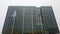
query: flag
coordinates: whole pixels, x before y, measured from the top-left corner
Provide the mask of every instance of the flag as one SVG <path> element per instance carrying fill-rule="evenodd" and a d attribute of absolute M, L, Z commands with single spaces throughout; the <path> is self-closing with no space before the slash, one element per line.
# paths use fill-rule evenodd
<path fill-rule="evenodd" d="M 12 17 L 16 17 L 16 11 L 14 11 L 14 14 L 13 12 Z"/>

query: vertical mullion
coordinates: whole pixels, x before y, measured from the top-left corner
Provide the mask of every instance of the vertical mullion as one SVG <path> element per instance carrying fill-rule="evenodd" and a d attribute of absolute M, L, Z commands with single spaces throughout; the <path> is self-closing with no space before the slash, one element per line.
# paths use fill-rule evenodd
<path fill-rule="evenodd" d="M 31 14 L 32 22 L 32 34 L 34 34 L 33 31 L 33 10 L 32 12 L 32 16 Z"/>
<path fill-rule="evenodd" d="M 24 16 L 25 8 L 23 8 L 23 25 L 22 30 L 22 34 L 24 33 Z"/>

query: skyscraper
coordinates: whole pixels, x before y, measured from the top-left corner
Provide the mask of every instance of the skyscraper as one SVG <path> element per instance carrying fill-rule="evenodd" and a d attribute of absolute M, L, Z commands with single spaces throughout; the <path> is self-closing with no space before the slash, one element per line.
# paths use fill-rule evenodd
<path fill-rule="evenodd" d="M 6 17 L 4 24 L 3 31 L 2 29 L 2 34 L 55 34 L 59 32 L 57 24 L 55 18 L 52 7 L 50 6 L 44 6 L 40 7 L 30 6 L 9 6 L 8 9 Z"/>

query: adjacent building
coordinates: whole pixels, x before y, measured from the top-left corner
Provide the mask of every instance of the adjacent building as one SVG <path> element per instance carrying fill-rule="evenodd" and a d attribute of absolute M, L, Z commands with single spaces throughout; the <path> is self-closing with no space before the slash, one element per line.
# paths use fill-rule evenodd
<path fill-rule="evenodd" d="M 59 31 L 56 20 L 54 15 L 53 10 L 51 6 L 43 6 L 39 7 L 31 6 L 9 6 L 7 12 L 5 20 L 4 25 L 2 32 L 2 34 L 55 34 L 59 32 Z"/>

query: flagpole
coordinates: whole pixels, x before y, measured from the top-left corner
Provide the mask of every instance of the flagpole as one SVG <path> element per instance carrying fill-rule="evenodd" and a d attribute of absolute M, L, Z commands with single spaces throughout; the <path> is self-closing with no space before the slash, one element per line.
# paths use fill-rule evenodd
<path fill-rule="evenodd" d="M 42 34 L 44 33 L 43 30 L 43 26 L 42 22 L 41 22 Z"/>
<path fill-rule="evenodd" d="M 42 34 L 44 34 L 43 30 L 43 26 L 41 14 L 40 16 L 41 24 Z"/>
<path fill-rule="evenodd" d="M 12 14 L 13 20 L 12 30 L 11 34 L 13 34 L 14 25 L 16 14 L 15 10 L 13 16 Z"/>
<path fill-rule="evenodd" d="M 12 31 L 11 34 L 13 34 L 14 24 L 15 20 L 15 16 L 14 19 L 12 27 Z"/>

